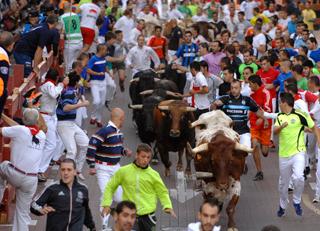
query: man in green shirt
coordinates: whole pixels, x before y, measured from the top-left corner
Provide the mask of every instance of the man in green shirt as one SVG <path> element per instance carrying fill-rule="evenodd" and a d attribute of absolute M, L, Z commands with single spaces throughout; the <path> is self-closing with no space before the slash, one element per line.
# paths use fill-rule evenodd
<path fill-rule="evenodd" d="M 189 0 L 184 0 L 182 5 L 179 6 L 178 9 L 184 16 L 185 18 L 190 17 L 192 16 L 192 12 L 188 6 L 189 4 Z"/>
<path fill-rule="evenodd" d="M 250 67 L 251 67 L 254 73 L 252 74 L 255 74 L 258 70 L 258 66 L 257 64 L 253 62 L 252 57 L 253 57 L 253 53 L 252 49 L 246 49 L 243 53 L 243 55 L 244 63 L 240 64 L 239 67 L 240 79 L 243 80 L 244 80 L 243 73 L 244 69 L 249 66 Z"/>
<path fill-rule="evenodd" d="M 299 64 L 297 64 L 292 67 L 292 74 L 294 78 L 295 79 L 297 80 L 297 84 L 299 89 L 306 90 L 308 90 L 308 83 L 307 78 L 303 77 L 303 66 Z"/>
<path fill-rule="evenodd" d="M 159 199 L 164 211 L 165 212 L 176 218 L 169 195 L 168 190 L 164 184 L 158 172 L 152 169 L 149 165 L 152 155 L 152 150 L 150 146 L 146 144 L 140 144 L 137 148 L 136 157 L 134 162 L 120 168 L 110 180 L 106 187 L 103 197 L 101 205 L 103 207 L 102 214 L 104 217 L 110 213 L 110 207 L 113 195 L 117 188 L 121 185 L 123 192 L 123 196 L 122 200 L 128 200 L 134 202 L 137 208 L 137 220 L 134 229 L 138 231 L 142 231 L 146 230 L 155 231 L 156 219 L 155 215 L 157 203 L 157 199 Z"/>
<path fill-rule="evenodd" d="M 288 201 L 288 189 L 290 178 L 292 179 L 294 185 L 293 198 L 293 204 L 295 211 L 298 216 L 302 216 L 301 198 L 304 188 L 304 178 L 303 173 L 305 166 L 305 157 L 306 147 L 304 139 L 304 128 L 311 130 L 316 135 L 318 143 L 320 142 L 320 133 L 309 114 L 293 108 L 294 104 L 294 97 L 289 93 L 280 93 L 280 105 L 281 113 L 278 114 L 274 127 L 274 132 L 279 135 L 279 164 L 280 176 L 279 181 L 280 203 L 279 209 L 277 212 L 277 217 L 281 217 L 285 214 L 285 210 L 287 207 Z"/>

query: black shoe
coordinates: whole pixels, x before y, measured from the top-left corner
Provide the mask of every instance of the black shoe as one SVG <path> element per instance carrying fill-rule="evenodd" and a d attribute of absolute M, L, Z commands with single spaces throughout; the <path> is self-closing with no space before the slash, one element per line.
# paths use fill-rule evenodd
<path fill-rule="evenodd" d="M 292 193 L 294 189 L 290 187 L 288 187 L 288 193 Z"/>
<path fill-rule="evenodd" d="M 46 182 L 47 180 L 47 179 L 43 173 L 39 173 L 38 176 L 38 182 Z"/>
<path fill-rule="evenodd" d="M 109 106 L 109 101 L 105 101 L 105 107 L 109 110 L 107 111 L 111 111 L 111 110 Z"/>
<path fill-rule="evenodd" d="M 259 181 L 263 180 L 264 176 L 263 177 L 263 172 L 260 171 L 258 172 L 257 173 L 253 179 L 253 181 Z"/>
<path fill-rule="evenodd" d="M 304 178 L 306 181 L 309 174 L 310 176 L 310 168 L 308 165 L 304 170 Z"/>

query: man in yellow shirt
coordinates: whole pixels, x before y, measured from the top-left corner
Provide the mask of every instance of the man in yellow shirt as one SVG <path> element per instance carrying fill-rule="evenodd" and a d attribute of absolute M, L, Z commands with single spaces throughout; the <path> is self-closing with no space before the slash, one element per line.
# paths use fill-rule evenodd
<path fill-rule="evenodd" d="M 303 173 L 305 165 L 305 157 L 306 147 L 304 139 L 304 128 L 311 130 L 316 135 L 318 143 L 320 142 L 320 134 L 309 114 L 293 108 L 294 104 L 294 97 L 288 93 L 281 93 L 280 98 L 280 105 L 281 113 L 278 114 L 274 128 L 274 132 L 279 135 L 279 164 L 280 176 L 279 181 L 280 203 L 279 209 L 277 213 L 277 217 L 282 217 L 285 213 L 288 202 L 288 188 L 291 175 L 294 186 L 293 199 L 293 205 L 298 216 L 302 216 L 301 198 L 304 188 L 304 178 Z"/>
<path fill-rule="evenodd" d="M 305 9 L 302 11 L 303 21 L 304 23 L 308 25 L 308 29 L 309 31 L 313 31 L 314 29 L 314 22 L 316 18 L 316 14 L 314 10 L 310 7 L 312 7 L 312 3 L 311 1 L 307 1 L 305 5 Z"/>
<path fill-rule="evenodd" d="M 155 231 L 156 219 L 155 215 L 157 203 L 157 199 L 159 199 L 165 213 L 167 213 L 176 218 L 176 214 L 172 208 L 172 204 L 169 195 L 168 190 L 164 184 L 158 172 L 152 169 L 149 165 L 152 155 L 152 150 L 150 146 L 146 144 L 140 144 L 137 148 L 136 158 L 134 162 L 120 168 L 110 180 L 106 187 L 102 200 L 101 207 L 103 207 L 102 216 L 107 216 L 110 212 L 110 207 L 113 195 L 117 188 L 121 185 L 123 192 L 123 196 L 122 200 L 128 200 L 134 202 L 137 208 L 137 218 L 134 230 L 138 231 L 142 231 L 146 230 L 151 231 Z"/>

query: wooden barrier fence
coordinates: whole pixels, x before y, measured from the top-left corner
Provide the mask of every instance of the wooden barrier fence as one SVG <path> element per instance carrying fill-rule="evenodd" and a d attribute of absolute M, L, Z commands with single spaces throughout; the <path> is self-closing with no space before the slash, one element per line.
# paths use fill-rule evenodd
<path fill-rule="evenodd" d="M 53 52 L 50 52 L 43 62 L 39 64 L 39 75 L 33 72 L 26 78 L 24 78 L 24 65 L 15 64 L 10 68 L 13 68 L 12 76 L 10 76 L 8 83 L 8 96 L 4 110 L 4 114 L 11 118 L 22 118 L 22 105 L 24 100 L 23 95 L 30 87 L 35 86 L 39 86 L 40 82 L 40 77 L 45 75 L 45 74 L 51 66 L 53 62 Z M 14 204 L 15 200 L 15 192 L 13 187 L 8 184 L 6 187 L 2 202 L 2 205 L 0 209 L 0 224 L 4 224 L 9 223 L 12 216 L 15 208 Z M 10 160 L 10 140 L 6 138 L 0 137 L 0 161 Z"/>

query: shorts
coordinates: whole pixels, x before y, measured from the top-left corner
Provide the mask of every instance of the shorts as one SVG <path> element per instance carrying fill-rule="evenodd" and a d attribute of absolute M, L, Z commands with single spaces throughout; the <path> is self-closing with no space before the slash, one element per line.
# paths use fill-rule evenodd
<path fill-rule="evenodd" d="M 80 27 L 83 38 L 83 43 L 86 44 L 91 45 L 93 43 L 95 36 L 95 32 L 94 30 L 89 28 L 81 27 L 81 29 Z"/>
<path fill-rule="evenodd" d="M 124 62 L 116 62 L 112 63 L 112 65 L 113 69 L 120 70 L 125 70 L 125 66 L 126 67 Z"/>
<path fill-rule="evenodd" d="M 262 129 L 250 128 L 251 138 L 251 140 L 255 139 L 259 141 L 263 146 L 268 146 L 270 145 L 271 133 L 271 126 L 270 128 L 264 129 Z"/>

